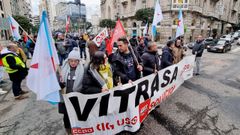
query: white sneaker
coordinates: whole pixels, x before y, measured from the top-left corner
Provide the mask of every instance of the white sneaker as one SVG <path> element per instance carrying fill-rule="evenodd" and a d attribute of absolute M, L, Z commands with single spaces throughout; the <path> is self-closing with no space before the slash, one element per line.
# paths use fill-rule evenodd
<path fill-rule="evenodd" d="M 7 92 L 8 91 L 3 91 L 1 87 L 0 90 L 0 95 L 6 94 Z"/>

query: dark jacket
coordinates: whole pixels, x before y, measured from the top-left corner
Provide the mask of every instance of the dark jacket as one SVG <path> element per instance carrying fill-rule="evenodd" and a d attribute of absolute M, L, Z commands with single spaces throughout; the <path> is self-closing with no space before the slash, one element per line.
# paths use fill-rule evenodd
<path fill-rule="evenodd" d="M 156 53 L 158 52 L 151 52 L 147 51 L 142 55 L 141 59 L 142 57 L 142 60 L 144 68 L 143 72 L 143 76 L 146 76 L 151 74 L 154 73 L 155 68 L 158 72 L 160 69 L 160 58 L 158 54 Z"/>
<path fill-rule="evenodd" d="M 198 42 L 198 40 L 194 45 L 194 46 L 192 50 L 192 54 L 195 55 L 197 56 L 195 57 L 202 57 L 203 51 L 204 53 L 205 46 L 203 42 L 203 41 Z"/>
<path fill-rule="evenodd" d="M 79 42 L 79 47 L 81 48 L 85 48 L 86 46 L 86 41 L 84 39 L 80 39 Z"/>
<path fill-rule="evenodd" d="M 142 56 L 145 51 L 145 47 L 146 49 L 145 45 L 138 45 L 136 49 L 139 55 Z"/>
<path fill-rule="evenodd" d="M 163 69 L 167 67 L 172 65 L 173 63 L 173 59 L 174 61 L 173 57 L 172 50 L 168 47 L 167 46 L 163 48 L 162 51 L 161 67 L 161 69 Z"/>
<path fill-rule="evenodd" d="M 131 38 L 129 41 L 132 46 L 133 47 L 137 47 L 138 46 L 138 42 L 136 38 Z"/>
<path fill-rule="evenodd" d="M 117 85 L 119 82 L 119 76 L 121 80 L 122 85 L 123 84 L 129 83 L 127 82 L 132 79 L 127 75 L 128 70 L 128 66 L 129 65 L 125 64 L 124 59 L 124 54 L 120 53 L 118 50 L 110 57 L 110 61 L 108 61 L 112 64 L 113 68 L 114 73 L 113 71 L 114 84 Z M 141 72 L 139 72 L 137 68 L 137 64 L 136 60 L 132 59 L 134 60 L 135 71 L 137 72 L 135 72 L 137 77 L 136 79 L 139 79 L 141 76 Z M 139 64 L 143 65 L 142 62 L 141 58 L 140 57 L 136 51 L 134 50 L 136 56 L 138 60 Z M 134 58 L 132 54 L 130 54 L 133 58 Z M 134 81 L 136 80 L 131 80 Z"/>
<path fill-rule="evenodd" d="M 92 94 L 101 93 L 102 88 L 101 84 L 97 80 L 90 71 L 89 68 L 90 68 L 89 66 L 87 70 L 84 74 L 83 80 L 81 93 L 86 94 Z"/>

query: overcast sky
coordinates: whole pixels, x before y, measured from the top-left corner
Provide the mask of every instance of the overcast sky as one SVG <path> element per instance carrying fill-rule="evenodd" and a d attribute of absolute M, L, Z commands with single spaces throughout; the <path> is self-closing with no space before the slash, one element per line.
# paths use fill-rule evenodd
<path fill-rule="evenodd" d="M 98 13 L 100 16 L 100 0 L 81 0 L 82 3 L 86 4 L 87 10 L 87 18 L 90 18 L 91 15 Z M 40 2 L 40 0 L 31 0 L 32 2 L 32 6 L 33 14 L 35 15 L 39 15 L 38 6 Z M 75 1 L 73 0 L 66 0 L 69 1 Z"/>

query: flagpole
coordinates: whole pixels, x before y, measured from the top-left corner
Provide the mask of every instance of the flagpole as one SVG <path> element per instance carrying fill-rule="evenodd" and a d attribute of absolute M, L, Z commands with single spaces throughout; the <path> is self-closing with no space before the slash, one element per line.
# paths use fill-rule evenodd
<path fill-rule="evenodd" d="M 30 36 L 21 26 L 20 24 L 19 26 L 23 31 L 24 32 L 26 33 L 27 37 L 29 37 L 35 45 L 36 42 L 30 37 Z"/>

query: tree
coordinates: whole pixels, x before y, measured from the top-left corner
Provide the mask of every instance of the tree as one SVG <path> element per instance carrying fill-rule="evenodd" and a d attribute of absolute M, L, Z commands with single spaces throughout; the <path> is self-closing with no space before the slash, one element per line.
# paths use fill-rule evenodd
<path fill-rule="evenodd" d="M 144 9 L 140 9 L 136 12 L 135 17 L 136 20 L 145 22 L 146 24 L 146 22 L 151 23 L 152 23 L 154 14 L 154 9 L 152 8 L 146 8 Z"/>
<path fill-rule="evenodd" d="M 116 22 L 110 19 L 103 19 L 102 21 L 101 19 L 99 26 L 103 28 L 107 27 L 108 28 L 114 28 L 116 24 Z"/>
<path fill-rule="evenodd" d="M 39 24 L 32 27 L 32 31 L 33 35 L 36 35 L 38 32 L 40 25 Z"/>
<path fill-rule="evenodd" d="M 33 26 L 31 25 L 33 24 L 31 24 L 29 19 L 23 16 L 20 16 L 16 15 L 18 16 L 13 16 L 13 17 L 19 24 L 23 29 L 29 33 Z"/>

